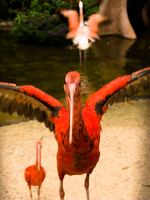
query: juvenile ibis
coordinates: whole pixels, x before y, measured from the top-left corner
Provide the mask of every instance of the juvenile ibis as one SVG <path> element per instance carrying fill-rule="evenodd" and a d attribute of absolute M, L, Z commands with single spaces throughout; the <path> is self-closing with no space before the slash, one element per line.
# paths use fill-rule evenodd
<path fill-rule="evenodd" d="M 38 186 L 38 200 L 40 200 L 40 189 L 41 185 L 45 178 L 46 174 L 46 173 L 44 169 L 41 165 L 41 152 L 42 144 L 39 140 L 36 144 L 36 161 L 35 165 L 32 165 L 26 168 L 25 171 L 24 175 L 25 179 L 25 180 L 27 183 L 30 191 L 30 195 L 31 199 L 32 200 L 32 197 L 31 186 Z"/>

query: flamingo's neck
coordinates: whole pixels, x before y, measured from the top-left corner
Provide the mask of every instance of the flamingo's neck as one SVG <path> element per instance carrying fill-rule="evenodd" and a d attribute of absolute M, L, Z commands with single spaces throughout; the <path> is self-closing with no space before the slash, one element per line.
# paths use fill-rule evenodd
<path fill-rule="evenodd" d="M 80 17 L 79 15 L 80 19 L 80 26 L 84 26 L 83 12 L 83 4 L 81 5 L 79 5 L 79 11 Z"/>

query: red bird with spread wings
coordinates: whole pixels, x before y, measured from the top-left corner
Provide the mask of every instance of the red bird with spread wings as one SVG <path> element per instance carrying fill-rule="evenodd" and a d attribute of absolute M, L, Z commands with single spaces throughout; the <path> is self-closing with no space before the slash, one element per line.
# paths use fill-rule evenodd
<path fill-rule="evenodd" d="M 58 144 L 57 161 L 57 168 L 60 181 L 60 190 L 59 188 L 60 199 L 63 200 L 65 195 L 63 187 L 63 179 L 66 174 L 73 175 L 86 174 L 85 185 L 87 200 L 89 200 L 89 177 L 96 165 L 100 156 L 99 146 L 101 125 L 100 127 L 100 122 L 102 115 L 106 112 L 108 105 L 118 101 L 119 99 L 123 99 L 127 94 L 131 96 L 138 92 L 140 83 L 144 88 L 150 84 L 150 67 L 146 68 L 125 76 L 117 78 L 100 89 L 91 96 L 86 102 L 82 110 L 81 93 L 81 81 L 79 73 L 75 71 L 67 73 L 65 78 L 64 89 L 66 97 L 67 109 L 65 109 L 61 103 L 56 99 L 31 85 L 17 86 L 14 84 L 4 83 L 0 83 L 0 107 L 2 111 L 11 114 L 17 110 L 18 116 L 23 114 L 31 119 L 36 117 L 39 122 L 44 122 L 46 126 L 52 131 L 54 131 L 55 137 Z"/>
<path fill-rule="evenodd" d="M 45 170 L 44 169 L 41 165 L 41 152 L 42 144 L 39 140 L 36 144 L 36 164 L 31 166 L 27 167 L 25 170 L 24 176 L 27 183 L 30 191 L 30 195 L 31 199 L 32 200 L 32 197 L 31 186 L 38 186 L 38 200 L 40 200 L 40 189 L 41 185 L 45 178 L 46 174 Z"/>

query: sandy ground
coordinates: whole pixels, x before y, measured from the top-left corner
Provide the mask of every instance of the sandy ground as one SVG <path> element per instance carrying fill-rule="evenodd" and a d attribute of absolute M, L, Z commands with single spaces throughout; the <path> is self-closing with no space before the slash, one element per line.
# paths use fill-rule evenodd
<path fill-rule="evenodd" d="M 90 194 L 91 200 L 150 200 L 150 99 L 137 100 L 135 103 L 128 106 L 123 103 L 118 103 L 110 107 L 107 112 L 103 117 L 101 123 L 103 130 L 101 134 L 101 145 L 100 143 L 101 157 L 90 178 Z M 41 200 L 59 200 L 59 181 L 56 168 L 56 160 L 57 144 L 52 133 L 42 124 L 35 120 L 33 121 L 23 122 L 0 127 L 0 145 L 1 149 L 0 154 L 0 200 L 26 200 L 30 199 L 27 185 L 24 179 L 24 171 L 26 167 L 35 163 L 35 144 L 38 140 L 42 141 L 43 146 L 42 151 L 42 165 L 45 169 L 47 174 L 44 182 L 41 188 Z M 65 176 L 64 183 L 64 187 L 66 195 L 64 200 L 86 200 L 85 190 L 83 185 L 85 175 L 79 176 Z M 33 187 L 33 200 L 37 199 L 37 188 Z"/>

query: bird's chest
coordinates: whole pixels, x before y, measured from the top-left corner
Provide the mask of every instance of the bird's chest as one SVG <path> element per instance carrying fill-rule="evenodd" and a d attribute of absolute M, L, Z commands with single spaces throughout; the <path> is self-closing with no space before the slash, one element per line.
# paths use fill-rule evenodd
<path fill-rule="evenodd" d="M 40 170 L 40 172 L 36 171 L 32 171 L 31 174 L 30 184 L 34 186 L 40 186 L 43 180 L 43 174 L 42 174 Z"/>
<path fill-rule="evenodd" d="M 74 117 L 73 132 L 73 137 L 72 144 L 69 144 L 69 124 L 68 122 L 67 130 L 63 131 L 63 128 L 60 134 L 58 138 L 57 137 L 58 146 L 57 161 L 58 171 L 62 173 L 63 174 L 70 174 L 70 175 L 87 173 L 91 171 L 95 166 L 98 161 L 99 157 L 99 150 L 100 130 L 100 126 L 95 119 L 92 114 L 92 112 L 89 113 L 91 114 L 87 115 L 84 112 L 82 116 L 78 115 Z"/>
<path fill-rule="evenodd" d="M 86 128 L 83 121 L 81 121 L 79 122 L 74 124 L 73 127 L 73 137 L 71 145 L 69 142 L 69 126 L 67 132 L 63 134 L 62 138 L 61 147 L 63 144 L 63 147 L 67 153 L 71 154 L 74 157 L 79 159 L 76 160 L 82 159 L 82 155 L 84 155 L 88 153 L 92 150 L 93 146 L 93 141 L 91 141 Z M 79 155 L 81 156 L 76 156 Z"/>
<path fill-rule="evenodd" d="M 98 162 L 100 153 L 99 152 L 99 148 L 95 149 L 88 148 L 85 146 L 87 152 L 84 151 L 84 153 L 75 148 L 69 149 L 72 151 L 66 151 L 66 149 L 58 149 L 57 160 L 58 168 L 65 174 L 73 175 L 78 174 L 90 173 L 94 168 L 95 167 L 97 162 Z"/>
<path fill-rule="evenodd" d="M 89 137 L 86 133 L 81 133 L 83 132 L 79 133 L 78 132 L 78 137 L 74 136 L 73 137 L 73 141 L 71 145 L 68 143 L 68 139 L 67 137 L 63 139 L 61 144 L 58 148 L 57 160 L 59 168 L 63 171 L 63 173 L 71 175 L 77 174 L 81 174 L 91 172 L 95 166 L 98 161 L 99 157 L 99 146 L 95 147 L 95 141 L 91 141 Z M 99 143 L 99 141 L 96 142 Z"/>

